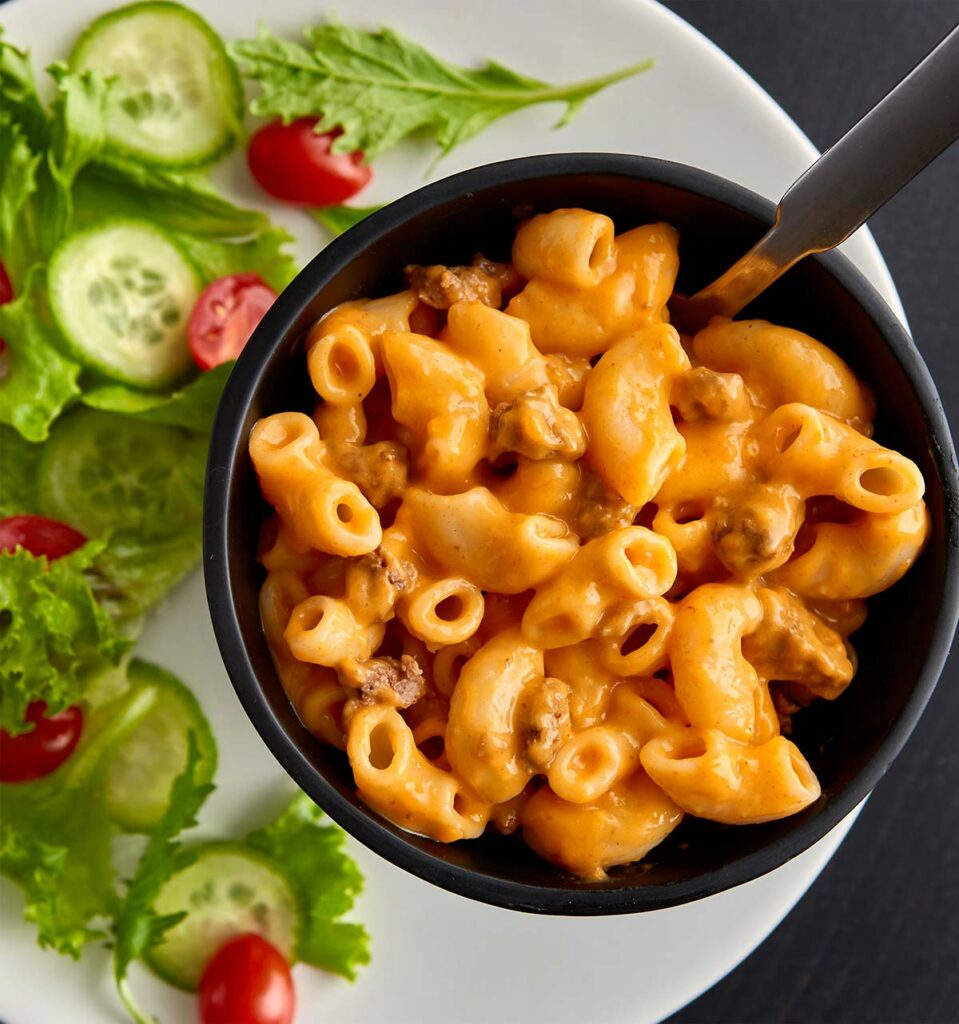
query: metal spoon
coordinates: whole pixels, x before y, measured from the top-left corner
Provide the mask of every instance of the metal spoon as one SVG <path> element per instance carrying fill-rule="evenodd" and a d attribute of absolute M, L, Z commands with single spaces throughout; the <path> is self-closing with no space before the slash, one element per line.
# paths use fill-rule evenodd
<path fill-rule="evenodd" d="M 754 247 L 712 283 L 690 298 L 675 296 L 670 304 L 675 320 L 691 333 L 706 325 L 713 315 L 733 317 L 804 256 L 829 250 L 840 244 L 959 136 L 959 30 L 958 26 L 870 111 L 806 171 L 787 191 L 778 204 L 775 224 Z M 954 199 L 959 201 L 959 181 Z"/>

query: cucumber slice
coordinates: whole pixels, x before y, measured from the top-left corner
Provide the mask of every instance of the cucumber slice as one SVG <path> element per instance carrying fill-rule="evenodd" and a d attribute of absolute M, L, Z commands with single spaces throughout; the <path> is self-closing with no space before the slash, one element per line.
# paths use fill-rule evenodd
<path fill-rule="evenodd" d="M 42 450 L 37 469 L 37 498 L 41 514 L 69 523 L 90 538 L 111 531 L 115 537 L 136 536 L 142 543 L 159 538 L 171 538 L 188 530 L 196 531 L 202 512 L 202 480 L 205 464 L 206 439 L 177 428 L 78 407 L 56 421 Z"/>
<path fill-rule="evenodd" d="M 289 961 L 293 960 L 297 939 L 303 924 L 299 902 L 285 877 L 276 870 L 268 859 L 241 843 L 215 842 L 198 847 L 197 861 L 171 878 L 160 891 L 152 909 L 162 915 L 188 911 L 187 915 L 167 932 L 161 942 L 147 953 L 146 962 L 161 978 L 180 988 L 195 992 L 208 959 L 226 942 L 240 934 L 255 932 L 271 942 Z"/>
<path fill-rule="evenodd" d="M 111 816 L 124 830 L 132 832 L 149 832 L 156 826 L 166 809 L 173 780 L 185 769 L 188 752 L 188 733 L 193 732 L 200 756 L 196 770 L 196 779 L 201 785 L 209 782 L 215 774 L 217 759 L 216 744 L 208 722 L 192 692 L 172 674 L 147 662 L 135 660 L 130 663 L 127 677 L 133 686 L 155 687 L 158 691 L 158 701 L 153 709 L 125 740 L 108 765 L 105 782 L 108 808 Z"/>
<path fill-rule="evenodd" d="M 227 150 L 238 136 L 242 117 L 243 96 L 239 77 L 218 35 L 198 14 L 176 3 L 158 0 L 125 6 L 96 19 L 79 38 L 69 60 L 75 71 L 93 70 L 104 77 L 115 77 L 106 126 L 107 138 L 112 148 L 158 166 L 182 168 L 206 165 Z"/>
<path fill-rule="evenodd" d="M 147 389 L 163 388 L 180 378 L 192 364 L 187 337 L 188 319 L 202 287 L 195 269 L 171 238 L 148 222 L 115 219 L 68 236 L 52 254 L 47 274 L 51 308 L 67 343 L 83 363 L 111 379 Z"/>

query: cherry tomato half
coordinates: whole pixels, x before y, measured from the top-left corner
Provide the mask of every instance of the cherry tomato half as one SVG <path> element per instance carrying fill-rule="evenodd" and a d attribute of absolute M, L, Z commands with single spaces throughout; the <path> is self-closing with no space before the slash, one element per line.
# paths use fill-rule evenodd
<path fill-rule="evenodd" d="M 14 737 L 4 730 L 0 730 L 0 783 L 15 783 L 26 782 L 41 778 L 53 772 L 71 755 L 80 738 L 83 725 L 83 713 L 79 706 L 70 707 L 50 717 L 45 717 L 46 705 L 42 700 L 29 704 L 24 720 L 34 725 L 33 730 Z"/>
<path fill-rule="evenodd" d="M 274 197 L 288 202 L 316 207 L 342 203 L 363 189 L 372 178 L 372 169 L 362 163 L 363 152 L 343 153 L 330 153 L 331 143 L 342 133 L 339 129 L 321 134 L 314 133 L 315 118 L 304 118 L 285 125 L 277 121 L 260 128 L 251 139 L 247 155 L 248 165 L 253 176 L 263 189 Z"/>
<path fill-rule="evenodd" d="M 10 279 L 2 262 L 0 262 L 0 306 L 12 301 L 14 297 L 14 291 Z M 6 376 L 6 363 L 4 356 L 6 345 L 4 340 L 0 337 L 0 379 Z"/>
<path fill-rule="evenodd" d="M 14 297 L 14 292 L 12 284 L 5 268 L 2 262 L 0 262 L 0 306 L 12 301 Z"/>
<path fill-rule="evenodd" d="M 219 949 L 210 960 L 203 973 L 199 988 L 199 1009 L 201 1024 L 292 1024 L 295 1005 L 295 993 L 290 969 L 285 959 L 274 946 L 257 934 L 251 933 L 234 938 Z"/>
<path fill-rule="evenodd" d="M 34 730 L 14 736 L 0 729 L 0 782 L 11 783 L 30 781 L 50 774 L 68 758 L 76 746 L 82 732 L 83 716 L 81 708 L 74 706 L 49 717 L 45 717 L 46 705 L 42 700 L 28 705 L 25 721 L 34 724 Z M 0 551 L 22 547 L 34 555 L 55 559 L 67 554 L 84 544 L 86 539 L 83 534 L 58 521 L 31 515 L 17 515 L 0 520 Z"/>
<path fill-rule="evenodd" d="M 19 546 L 36 556 L 44 556 L 52 560 L 68 554 L 83 545 L 86 540 L 83 534 L 61 522 L 36 515 L 17 515 L 0 519 L 0 551 L 14 550 Z"/>
<path fill-rule="evenodd" d="M 188 335 L 191 353 L 200 370 L 207 370 L 224 362 L 237 358 L 258 324 L 278 296 L 257 274 L 245 273 L 219 278 L 206 287 L 200 295 L 191 313 L 188 328 Z"/>

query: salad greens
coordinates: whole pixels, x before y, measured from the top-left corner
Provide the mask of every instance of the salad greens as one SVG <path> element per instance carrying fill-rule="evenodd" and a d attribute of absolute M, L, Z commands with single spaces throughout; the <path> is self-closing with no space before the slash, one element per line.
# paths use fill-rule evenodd
<path fill-rule="evenodd" d="M 56 64 L 50 69 L 57 91 L 49 109 L 41 104 L 27 55 L 0 37 L 0 83 L 6 102 L 0 114 L 0 251 L 18 299 L 0 309 L 0 335 L 6 343 L 7 372 L 0 382 L 0 423 L 9 423 L 30 441 L 43 442 L 52 423 L 70 403 L 102 383 L 69 350 L 49 312 L 45 264 L 64 235 L 110 218 L 136 216 L 169 233 L 195 265 L 203 284 L 237 271 L 257 273 L 275 288 L 282 288 L 295 275 L 295 263 L 283 250 L 291 238 L 259 212 L 240 209 L 216 194 L 208 180 L 198 172 L 166 171 L 104 149 L 106 114 L 111 85 L 89 71 L 79 74 Z"/>
<path fill-rule="evenodd" d="M 335 237 L 343 233 L 383 207 L 379 205 L 375 206 L 359 207 L 340 205 L 315 208 L 310 211 L 314 217 L 329 233 Z"/>
<path fill-rule="evenodd" d="M 204 283 L 235 271 L 256 272 L 280 289 L 293 275 L 296 266 L 283 249 L 290 237 L 258 211 L 240 209 L 222 198 L 202 175 L 166 171 L 104 149 L 106 114 L 112 84 L 89 71 L 79 74 L 57 64 L 50 69 L 56 92 L 48 108 L 40 100 L 28 55 L 0 36 L 0 85 L 6 102 L 0 112 L 0 252 L 16 298 L 0 308 L 3 368 L 0 382 L 0 510 L 5 514 L 43 514 L 66 522 L 98 541 L 50 566 L 23 553 L 0 556 L 0 603 L 11 624 L 0 637 L 4 657 L 0 670 L 0 723 L 12 733 L 21 728 L 24 709 L 31 700 L 45 699 L 53 711 L 81 699 L 83 680 L 99 661 L 114 661 L 130 641 L 117 632 L 118 621 L 133 622 L 172 587 L 198 560 L 206 441 L 228 365 L 160 393 L 102 382 L 65 342 L 50 312 L 46 263 L 64 236 L 109 217 L 135 215 L 163 228 L 188 255 Z"/>
<path fill-rule="evenodd" d="M 90 940 L 113 937 L 115 982 L 132 1019 L 147 1022 L 129 990 L 128 967 L 157 944 L 181 916 L 158 914 L 153 905 L 165 882 L 192 863 L 194 852 L 180 841 L 208 795 L 217 758 L 214 736 L 198 703 L 179 681 L 155 666 L 127 659 L 144 615 L 197 563 L 201 548 L 200 524 L 208 436 L 230 363 L 154 391 L 101 378 L 92 351 L 68 342 L 51 310 L 51 257 L 64 241 L 107 220 L 143 224 L 173 241 L 202 285 L 233 273 L 256 273 L 278 291 L 295 275 L 287 235 L 259 211 L 239 208 L 219 195 L 202 172 L 166 169 L 148 156 L 106 141 L 109 110 L 118 82 L 56 64 L 49 69 L 55 93 L 49 105 L 41 103 L 28 56 L 0 35 L 0 253 L 15 296 L 0 311 L 0 518 L 23 514 L 52 517 L 82 532 L 88 542 L 60 558 L 37 557 L 22 549 L 0 551 L 0 726 L 3 742 L 31 728 L 25 720 L 29 705 L 44 700 L 48 714 L 78 704 L 84 708 L 84 727 L 77 750 L 53 773 L 31 782 L 3 784 L 0 823 L 0 871 L 23 888 L 26 918 L 36 924 L 38 944 L 77 958 Z M 342 846 L 342 834 L 304 797 L 249 839 L 249 858 L 269 858 L 297 895 L 303 924 L 297 956 L 352 978 L 369 956 L 363 927 L 341 922 L 363 880 Z M 120 881 L 111 858 L 113 838 L 124 830 L 149 835 L 132 880 Z M 163 5 L 172 19 L 184 8 Z"/>
<path fill-rule="evenodd" d="M 106 547 L 103 541 L 92 541 L 72 553 L 48 563 L 45 557 L 34 557 L 22 549 L 0 555 L 0 643 L 0 727 L 13 734 L 23 731 L 26 709 L 32 701 L 44 700 L 52 714 L 80 701 L 85 680 L 98 669 L 118 662 L 131 645 L 96 597 L 88 572 Z"/>
<path fill-rule="evenodd" d="M 9 424 L 29 441 L 42 441 L 47 435 L 50 425 L 69 403 L 79 397 L 81 368 L 74 360 L 63 355 L 46 301 L 45 289 L 40 285 L 40 267 L 36 263 L 22 281 L 20 294 L 13 302 L 0 306 L 0 336 L 5 342 L 4 359 L 5 375 L 0 381 L 0 424 Z M 0 165 L 4 159 L 0 150 Z"/>
<path fill-rule="evenodd" d="M 222 390 L 234 364 L 230 361 L 205 372 L 180 389 L 169 393 L 144 392 L 119 384 L 104 384 L 92 387 L 82 395 L 81 400 L 86 406 L 108 412 L 121 413 L 141 421 L 184 428 L 202 434 L 209 434 Z"/>
<path fill-rule="evenodd" d="M 0 223 L 0 242 L 8 272 L 15 281 L 54 247 L 70 224 L 73 211 L 72 186 L 78 174 L 103 146 L 102 123 L 108 89 L 105 83 L 90 75 L 70 74 L 61 63 L 48 69 L 58 88 L 49 111 L 45 112 L 38 97 L 28 59 L 0 38 L 0 77 L 14 95 L 0 115 L 0 145 L 9 150 L 16 169 L 3 177 L 3 197 L 0 203 L 6 214 Z"/>
<path fill-rule="evenodd" d="M 93 715 L 77 751 L 60 769 L 39 781 L 3 786 L 3 813 L 0 817 L 0 870 L 24 889 L 25 917 L 36 924 L 38 943 L 77 958 L 86 942 L 106 936 L 102 921 L 114 914 L 117 898 L 110 846 L 116 828 L 108 815 L 104 776 L 113 755 L 133 728 L 150 712 L 157 698 L 157 690 L 145 687 L 122 696 Z"/>
<path fill-rule="evenodd" d="M 196 233 L 229 240 L 271 234 L 269 218 L 261 211 L 237 207 L 218 194 L 203 173 L 163 171 L 108 154 L 102 154 L 75 185 L 80 204 L 86 209 L 95 208 L 96 203 L 106 198 L 114 215 L 121 217 L 141 217 L 162 223 L 170 230 Z M 286 238 L 285 233 L 273 230 L 272 236 L 281 244 Z M 281 269 L 285 272 L 294 269 L 287 258 Z M 282 276 L 276 279 L 278 284 L 284 283 Z"/>
<path fill-rule="evenodd" d="M 35 467 L 41 451 L 41 446 L 27 443 L 20 434 L 10 426 L 0 424 L 0 519 L 17 514 L 36 506 Z"/>
<path fill-rule="evenodd" d="M 245 839 L 248 845 L 266 855 L 287 878 L 300 897 L 305 922 L 297 945 L 296 958 L 354 980 L 357 967 L 370 961 L 367 932 L 360 924 L 338 921 L 340 917 L 352 908 L 355 896 L 362 890 L 363 878 L 356 865 L 343 849 L 345 836 L 338 827 L 323 824 L 324 814 L 305 794 L 299 793 L 271 825 L 253 832 Z"/>
<path fill-rule="evenodd" d="M 188 754 L 185 768 L 172 784 L 167 809 L 152 834 L 135 873 L 128 886 L 125 899 L 116 915 L 114 925 L 115 941 L 113 957 L 114 978 L 122 1001 L 137 1024 L 149 1024 L 149 1018 L 140 1011 L 130 991 L 126 976 L 129 965 L 140 958 L 161 940 L 166 932 L 185 916 L 186 912 L 158 916 L 152 906 L 162 886 L 170 877 L 193 863 L 196 855 L 176 839 L 179 835 L 196 824 L 196 815 L 214 786 L 198 780 L 200 753 L 193 732 L 188 734 Z"/>
<path fill-rule="evenodd" d="M 114 935 L 114 975 L 121 998 L 136 1022 L 149 1020 L 135 1004 L 127 982 L 128 965 L 148 953 L 185 914 L 160 915 L 153 906 L 165 882 L 194 863 L 196 847 L 183 846 L 181 834 L 195 825 L 197 812 L 213 789 L 197 733 L 205 733 L 204 744 L 211 743 L 212 732 L 197 705 L 183 722 L 187 761 L 172 783 L 165 811 L 153 829 L 133 877 L 121 886 L 111 859 L 111 842 L 123 824 L 111 814 L 110 785 L 119 764 L 136 773 L 125 752 L 151 719 L 164 714 L 170 685 L 183 686 L 166 672 L 145 662 L 131 662 L 124 692 L 93 710 L 76 754 L 54 773 L 34 782 L 5 786 L 0 824 L 0 871 L 24 889 L 26 918 L 36 924 L 39 944 L 77 958 L 86 942 Z M 360 925 L 338 920 L 349 911 L 362 887 L 362 876 L 343 848 L 343 835 L 304 794 L 298 794 L 276 819 L 232 847 L 241 853 L 245 844 L 251 858 L 266 856 L 298 897 L 302 922 L 296 958 L 354 979 L 357 966 L 369 962 L 368 935 Z M 157 770 L 165 770 L 168 751 L 158 751 Z M 129 786 L 120 787 L 129 799 L 134 796 Z"/>
<path fill-rule="evenodd" d="M 22 129 L 8 117 L 0 117 L 0 149 L 4 154 L 4 160 L 0 162 L 0 242 L 3 246 L 4 257 L 10 272 L 15 274 L 30 264 L 35 245 L 32 238 L 35 228 L 21 223 L 21 214 L 27 205 L 27 201 L 36 188 L 36 176 L 40 158 L 31 149 Z"/>
<path fill-rule="evenodd" d="M 499 118 L 533 104 L 561 102 L 567 107 L 557 127 L 567 123 L 586 99 L 610 85 L 651 68 L 651 59 L 598 77 L 563 86 L 552 86 L 491 61 L 476 71 L 439 59 L 422 47 L 386 27 L 373 33 L 332 21 L 305 30 L 307 46 L 279 39 L 262 24 L 255 39 L 233 42 L 228 48 L 244 74 L 259 83 L 261 91 L 251 104 L 251 111 L 261 117 L 281 117 L 285 123 L 306 116 L 318 116 L 317 131 L 343 130 L 333 143 L 332 152 L 362 151 L 370 161 L 415 132 L 430 133 L 445 155 Z"/>

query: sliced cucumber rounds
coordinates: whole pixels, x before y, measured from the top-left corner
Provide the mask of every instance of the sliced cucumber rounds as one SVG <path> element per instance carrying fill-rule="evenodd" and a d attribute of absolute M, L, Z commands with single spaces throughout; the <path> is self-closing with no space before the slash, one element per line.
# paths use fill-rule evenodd
<path fill-rule="evenodd" d="M 90 538 L 108 532 L 145 538 L 174 536 L 183 529 L 196 529 L 202 513 L 202 476 L 204 464 L 201 451 L 190 451 L 191 446 L 205 447 L 205 439 L 173 427 L 145 422 L 118 415 L 78 407 L 62 417 L 54 424 L 37 465 L 37 493 L 41 514 L 69 523 Z"/>
<path fill-rule="evenodd" d="M 169 930 L 160 943 L 147 953 L 147 963 L 161 977 L 180 988 L 195 992 L 207 962 L 224 943 L 243 933 L 255 932 L 270 942 L 290 961 L 293 957 L 302 922 L 299 904 L 285 877 L 276 870 L 268 860 L 246 846 L 236 843 L 211 843 L 198 847 L 198 860 L 165 883 L 152 907 L 160 916 L 188 910 L 187 916 Z"/>
<path fill-rule="evenodd" d="M 164 233 L 145 221 L 112 221 L 68 236 L 53 253 L 47 272 L 51 307 L 66 341 L 81 361 L 108 377 L 142 388 L 158 388 L 169 385 L 182 376 L 191 364 L 187 335 L 188 319 L 202 286 L 195 270 L 176 244 Z"/>
<path fill-rule="evenodd" d="M 209 782 L 215 774 L 217 758 L 216 745 L 209 725 L 193 693 L 174 676 L 157 666 L 135 659 L 129 666 L 128 679 L 133 686 L 155 687 L 158 691 L 158 699 L 154 707 L 124 741 L 109 764 L 105 781 L 108 808 L 111 816 L 125 830 L 133 832 L 149 832 L 158 824 L 167 807 L 172 783 L 186 766 L 188 753 L 188 735 L 193 732 L 200 757 L 196 767 L 195 780 L 201 784 Z"/>
<path fill-rule="evenodd" d="M 242 115 L 242 92 L 238 76 L 217 34 L 200 16 L 177 3 L 158 1 L 132 4 L 109 13 L 94 21 L 78 40 L 69 60 L 75 71 L 93 70 L 104 77 L 116 77 L 107 118 L 107 136 L 114 150 L 128 152 L 156 165 L 179 168 L 192 167 L 210 162 L 226 150 L 236 138 Z"/>

